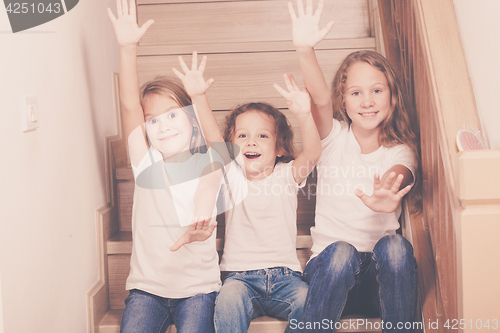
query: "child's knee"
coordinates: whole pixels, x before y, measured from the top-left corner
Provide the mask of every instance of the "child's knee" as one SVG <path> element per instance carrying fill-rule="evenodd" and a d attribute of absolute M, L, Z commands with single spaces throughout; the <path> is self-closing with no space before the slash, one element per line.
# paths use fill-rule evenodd
<path fill-rule="evenodd" d="M 331 244 L 323 250 L 321 259 L 326 265 L 325 269 L 333 273 L 344 271 L 349 268 L 357 270 L 358 264 L 357 255 L 357 251 L 355 247 L 348 243 L 343 241 L 339 241 Z"/>
<path fill-rule="evenodd" d="M 215 302 L 216 308 L 216 312 L 218 308 L 219 309 L 229 307 L 237 307 L 244 304 L 246 299 L 251 297 L 249 297 L 248 287 L 242 281 L 230 279 L 225 281 L 224 285 L 221 288 Z"/>
<path fill-rule="evenodd" d="M 416 268 L 416 261 L 414 257 L 412 245 L 405 238 L 398 234 L 393 234 L 381 238 L 375 247 L 373 251 L 375 259 L 380 266 L 382 265 L 396 271 L 406 268 L 412 269 Z"/>
<path fill-rule="evenodd" d="M 292 303 L 294 307 L 299 308 L 304 306 L 308 291 L 308 284 L 302 281 L 299 282 L 301 283 L 297 283 L 293 285 L 293 292 L 289 294 L 290 303 Z"/>

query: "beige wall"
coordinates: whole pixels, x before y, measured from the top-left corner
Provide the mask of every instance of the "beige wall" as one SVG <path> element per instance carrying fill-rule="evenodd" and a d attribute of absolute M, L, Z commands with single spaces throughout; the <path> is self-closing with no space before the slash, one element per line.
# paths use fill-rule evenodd
<path fill-rule="evenodd" d="M 3 309 L 2 296 L 1 279 L 1 271 L 0 273 L 0 333 L 4 333 L 3 315 Z"/>
<path fill-rule="evenodd" d="M 97 280 L 97 268 L 95 210 L 105 204 L 106 198 L 104 151 L 104 137 L 115 133 L 111 83 L 111 72 L 118 72 L 118 50 L 105 8 L 114 5 L 114 0 L 82 0 L 74 9 L 58 19 L 23 33 L 12 34 L 4 8 L 0 9 L 0 83 L 1 89 L 0 108 L 1 112 L 0 129 L 1 178 L 0 183 L 0 254 L 1 292 L 3 311 L 3 328 L 6 333 L 44 332 L 51 333 L 86 332 L 86 293 Z M 40 111 L 40 128 L 34 132 L 22 133 L 19 102 L 22 94 L 37 95 Z"/>
<path fill-rule="evenodd" d="M 469 68 L 470 74 L 476 97 L 477 104 L 483 126 L 490 143 L 491 148 L 500 149 L 500 109 L 497 102 L 500 95 L 500 22 L 498 18 L 500 11 L 500 0 L 482 0 L 478 1 L 464 0 L 454 0 L 455 8 Z"/>

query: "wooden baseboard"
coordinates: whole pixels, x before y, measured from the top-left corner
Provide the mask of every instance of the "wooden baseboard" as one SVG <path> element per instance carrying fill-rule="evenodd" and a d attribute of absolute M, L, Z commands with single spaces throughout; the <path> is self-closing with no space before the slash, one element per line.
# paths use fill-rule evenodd
<path fill-rule="evenodd" d="M 110 308 L 109 304 L 108 269 L 107 242 L 110 237 L 118 231 L 117 214 L 117 209 L 109 204 L 107 204 L 96 211 L 96 217 L 97 248 L 98 258 L 98 280 L 87 293 L 87 306 L 88 328 L 88 333 L 97 333 L 99 323 Z"/>
<path fill-rule="evenodd" d="M 96 235 L 98 271 L 98 280 L 86 294 L 87 308 L 87 329 L 89 333 L 99 333 L 99 323 L 110 309 L 109 300 L 109 287 L 107 243 L 110 238 L 119 231 L 119 227 L 115 178 L 116 161 L 127 161 L 126 150 L 122 148 L 125 144 L 122 135 L 122 125 L 120 109 L 119 94 L 118 74 L 112 72 L 112 80 L 114 95 L 114 109 L 117 132 L 117 134 L 105 138 L 105 151 L 106 161 L 105 165 L 106 171 L 106 199 L 107 203 L 96 211 L 95 219 L 96 223 Z"/>

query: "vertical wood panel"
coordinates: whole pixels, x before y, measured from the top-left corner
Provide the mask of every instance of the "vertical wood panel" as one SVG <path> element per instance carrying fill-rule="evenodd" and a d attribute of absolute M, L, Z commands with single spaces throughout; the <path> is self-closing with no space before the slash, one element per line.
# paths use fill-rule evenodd
<path fill-rule="evenodd" d="M 422 290 L 424 309 L 424 316 L 432 320 L 442 320 L 459 318 L 459 308 L 457 270 L 457 240 L 454 220 L 459 208 L 455 191 L 454 176 L 454 157 L 456 153 L 454 138 L 461 122 L 479 127 L 475 104 L 471 89 L 454 15 L 452 2 L 448 0 L 438 1 L 415 0 L 411 1 L 379 0 L 379 7 L 383 6 L 382 15 L 389 19 L 386 23 L 391 26 L 384 28 L 390 39 L 397 39 L 401 51 L 395 51 L 396 47 L 387 47 L 400 69 L 405 85 L 418 111 L 422 155 L 423 197 L 423 221 L 411 221 L 418 230 L 418 223 L 424 223 L 424 228 L 420 232 L 427 232 L 430 242 L 425 250 L 421 245 L 426 242 L 422 236 L 423 243 L 415 245 L 423 255 L 432 250 L 430 260 L 423 261 L 424 267 L 420 267 L 421 281 L 426 289 Z M 440 327 L 439 332 L 446 331 L 445 327 Z"/>

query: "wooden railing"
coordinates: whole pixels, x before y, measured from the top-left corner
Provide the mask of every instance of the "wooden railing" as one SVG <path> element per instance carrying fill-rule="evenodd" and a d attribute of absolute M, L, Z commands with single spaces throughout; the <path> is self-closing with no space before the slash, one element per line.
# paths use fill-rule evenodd
<path fill-rule="evenodd" d="M 419 267 L 419 285 L 425 331 L 438 332 L 455 331 L 477 331 L 477 321 L 500 319 L 491 308 L 495 306 L 481 290 L 489 290 L 481 282 L 488 283 L 487 268 L 472 270 L 473 266 L 478 267 L 477 262 L 489 263 L 484 257 L 500 253 L 500 247 L 493 242 L 486 245 L 481 240 L 481 234 L 492 232 L 477 225 L 471 226 L 471 222 L 485 217 L 497 221 L 489 224 L 490 228 L 500 228 L 500 190 L 483 196 L 485 187 L 499 186 L 500 181 L 497 175 L 500 165 L 499 152 L 490 151 L 458 153 L 455 141 L 456 134 L 462 127 L 481 128 L 452 0 L 378 0 L 386 56 L 398 71 L 415 111 L 412 115 L 413 123 L 420 136 L 421 153 L 422 201 L 422 213 L 410 216 L 410 231 Z M 491 166 L 497 166 L 496 173 L 481 169 L 482 163 L 477 160 L 481 159 Z M 477 258 L 471 258 L 470 250 L 480 247 L 485 251 L 482 256 L 476 250 Z M 475 189 L 478 194 L 475 198 L 466 198 Z M 483 178 L 490 176 L 495 184 L 489 184 Z M 494 291 L 497 298 L 500 290 L 490 284 Z M 471 233 L 476 235 L 475 240 L 471 240 Z M 466 190 L 464 182 L 471 185 Z"/>

